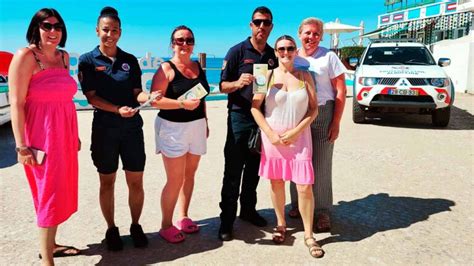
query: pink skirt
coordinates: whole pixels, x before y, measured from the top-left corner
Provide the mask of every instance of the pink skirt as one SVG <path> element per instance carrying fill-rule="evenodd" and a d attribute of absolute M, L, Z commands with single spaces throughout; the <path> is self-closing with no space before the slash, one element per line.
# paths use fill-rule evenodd
<path fill-rule="evenodd" d="M 312 147 L 311 132 L 308 126 L 299 136 L 295 143 L 288 145 L 273 145 L 269 140 L 267 136 L 262 131 L 262 150 L 259 171 L 259 176 L 272 180 L 278 180 L 291 181 L 297 184 L 305 185 L 314 183 L 314 174 L 312 162 Z M 286 128 L 272 128 L 278 133 L 282 133 L 286 131 Z"/>

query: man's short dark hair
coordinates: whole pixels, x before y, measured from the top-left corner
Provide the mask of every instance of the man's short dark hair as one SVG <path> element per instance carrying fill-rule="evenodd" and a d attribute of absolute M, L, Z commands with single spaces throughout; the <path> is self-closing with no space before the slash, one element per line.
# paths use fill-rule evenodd
<path fill-rule="evenodd" d="M 257 13 L 266 14 L 270 15 L 270 19 L 273 20 L 273 16 L 271 10 L 267 7 L 263 6 L 259 6 L 261 7 L 258 7 L 253 11 L 252 16 L 252 21 L 253 19 L 255 14 Z"/>

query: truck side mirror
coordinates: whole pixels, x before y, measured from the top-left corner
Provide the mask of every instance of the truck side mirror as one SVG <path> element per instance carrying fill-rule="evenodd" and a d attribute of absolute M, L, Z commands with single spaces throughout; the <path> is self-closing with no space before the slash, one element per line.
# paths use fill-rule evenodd
<path fill-rule="evenodd" d="M 439 66 L 441 67 L 445 67 L 450 65 L 451 61 L 449 58 L 439 58 L 438 63 Z"/>
<path fill-rule="evenodd" d="M 349 64 L 351 67 L 355 67 L 358 66 L 359 62 L 359 59 L 357 58 L 349 58 Z"/>

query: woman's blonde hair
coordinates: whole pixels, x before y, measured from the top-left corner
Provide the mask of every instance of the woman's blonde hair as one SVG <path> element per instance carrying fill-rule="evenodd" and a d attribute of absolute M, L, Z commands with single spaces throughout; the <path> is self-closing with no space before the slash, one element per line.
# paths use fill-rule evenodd
<path fill-rule="evenodd" d="M 323 40 L 324 30 L 323 25 L 324 25 L 323 21 L 318 18 L 314 17 L 307 17 L 309 18 L 305 18 L 300 24 L 298 30 L 298 35 L 300 35 L 302 31 L 303 26 L 306 25 L 312 24 L 316 25 L 320 29 L 321 41 Z"/>

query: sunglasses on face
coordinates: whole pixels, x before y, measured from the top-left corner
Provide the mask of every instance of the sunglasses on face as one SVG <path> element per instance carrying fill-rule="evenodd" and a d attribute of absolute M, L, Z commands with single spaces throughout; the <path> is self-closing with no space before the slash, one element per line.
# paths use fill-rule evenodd
<path fill-rule="evenodd" d="M 263 24 L 263 25 L 268 27 L 269 26 L 272 24 L 272 21 L 268 19 L 255 19 L 251 21 L 253 22 L 252 23 L 256 26 L 261 26 L 262 22 Z"/>
<path fill-rule="evenodd" d="M 186 43 L 188 45 L 194 45 L 195 43 L 195 39 L 193 38 L 176 38 L 173 40 L 173 44 L 180 46 L 182 46 Z"/>
<path fill-rule="evenodd" d="M 285 51 L 289 52 L 293 52 L 297 49 L 296 48 L 295 46 L 289 46 L 287 47 L 278 47 L 276 50 L 281 53 L 284 53 Z"/>
<path fill-rule="evenodd" d="M 40 24 L 40 28 L 44 30 L 45 31 L 50 31 L 54 28 L 55 31 L 62 31 L 64 27 L 64 25 L 60 23 L 54 23 L 54 24 L 46 22 L 44 22 Z"/>

